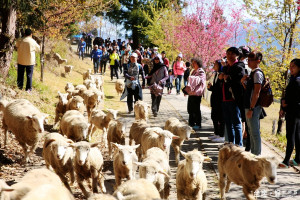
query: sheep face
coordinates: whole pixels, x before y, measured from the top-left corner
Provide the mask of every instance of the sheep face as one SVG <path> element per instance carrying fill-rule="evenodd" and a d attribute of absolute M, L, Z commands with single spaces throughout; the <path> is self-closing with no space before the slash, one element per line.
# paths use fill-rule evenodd
<path fill-rule="evenodd" d="M 115 143 L 111 143 L 118 148 L 119 152 L 119 156 L 121 163 L 123 166 L 127 166 L 132 164 L 133 160 L 135 160 L 137 156 L 136 157 L 135 149 L 136 149 L 140 146 L 139 144 L 134 146 L 124 145 L 120 145 Z"/>
<path fill-rule="evenodd" d="M 181 129 L 184 129 L 181 131 L 184 131 L 186 133 L 185 136 L 186 137 L 185 140 L 189 140 L 192 130 L 193 129 L 189 126 L 185 126 Z"/>
<path fill-rule="evenodd" d="M 159 142 L 160 140 L 159 144 L 163 145 L 159 148 L 162 148 L 164 150 L 168 149 L 170 146 L 172 142 L 172 139 L 177 139 L 180 137 L 173 135 L 170 131 L 164 130 L 160 132 L 156 132 L 155 130 L 155 133 L 159 135 Z"/>
<path fill-rule="evenodd" d="M 54 155 L 58 160 L 62 160 L 67 150 L 68 147 L 69 149 L 68 144 L 63 144 L 53 143 L 53 145 L 52 150 Z"/>
<path fill-rule="evenodd" d="M 275 184 L 277 180 L 277 167 L 279 162 L 278 161 L 275 157 L 269 157 L 265 158 L 260 158 L 260 162 L 262 162 L 263 167 L 264 175 L 267 179 L 270 184 Z"/>
<path fill-rule="evenodd" d="M 66 94 L 58 92 L 59 102 L 60 103 L 63 105 L 66 105 L 68 102 L 68 98 L 67 100 L 68 96 L 68 93 L 64 93 Z"/>
<path fill-rule="evenodd" d="M 68 145 L 71 146 L 75 151 L 75 161 L 78 165 L 83 166 L 85 164 L 90 151 L 90 148 L 93 147 L 97 146 L 100 143 L 95 143 L 91 144 L 87 142 L 83 141 Z"/>
<path fill-rule="evenodd" d="M 36 114 L 29 116 L 27 116 L 27 120 L 28 118 L 31 122 L 33 129 L 34 129 L 39 133 L 45 132 L 44 131 L 44 122 L 47 116 L 47 115 L 40 113 L 41 114 Z"/>
<path fill-rule="evenodd" d="M 111 120 L 116 120 L 117 119 L 117 115 L 118 111 L 116 110 L 111 109 L 107 109 L 108 113 L 107 112 L 107 117 Z"/>

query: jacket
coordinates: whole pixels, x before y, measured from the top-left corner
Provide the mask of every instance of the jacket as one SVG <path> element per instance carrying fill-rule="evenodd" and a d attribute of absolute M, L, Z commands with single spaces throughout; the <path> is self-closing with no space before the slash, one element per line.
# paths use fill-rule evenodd
<path fill-rule="evenodd" d="M 102 56 L 102 50 L 99 49 L 95 50 L 93 49 L 91 53 L 91 58 L 95 59 L 100 60 Z"/>
<path fill-rule="evenodd" d="M 186 69 L 185 63 L 183 61 L 179 62 L 178 61 L 174 62 L 173 68 L 173 72 L 175 76 L 178 75 L 184 75 L 184 72 Z"/>
<path fill-rule="evenodd" d="M 201 68 L 200 68 L 196 70 L 193 70 L 188 79 L 188 83 L 187 86 L 189 86 L 191 90 L 189 93 L 189 96 L 202 96 L 204 92 L 206 85 L 206 75 L 203 69 Z"/>
<path fill-rule="evenodd" d="M 292 77 L 291 77 L 289 82 L 286 88 L 284 99 L 286 104 L 288 105 L 284 109 L 285 112 L 286 110 L 286 114 L 293 117 L 300 118 L 300 74 L 296 75 L 298 76 Z"/>
<path fill-rule="evenodd" d="M 17 60 L 18 64 L 27 66 L 30 65 L 34 65 L 36 64 L 35 57 L 35 52 L 40 51 L 40 47 L 37 43 L 32 37 L 29 36 L 17 41 L 16 45 L 18 54 L 18 58 Z"/>
<path fill-rule="evenodd" d="M 218 79 L 219 72 L 215 72 L 214 80 L 212 85 L 211 85 L 210 89 L 207 89 L 212 92 L 211 94 L 210 103 L 211 107 L 217 107 L 221 109 L 222 95 L 222 84 L 220 79 Z"/>
<path fill-rule="evenodd" d="M 110 60 L 110 65 L 115 65 L 115 61 L 116 59 L 119 60 L 119 55 L 116 53 L 114 53 L 109 56 Z"/>

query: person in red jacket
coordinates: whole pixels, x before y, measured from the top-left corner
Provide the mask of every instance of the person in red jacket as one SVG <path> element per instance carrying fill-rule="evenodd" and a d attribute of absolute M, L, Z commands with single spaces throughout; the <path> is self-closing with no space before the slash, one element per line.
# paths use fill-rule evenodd
<path fill-rule="evenodd" d="M 162 58 L 162 59 L 164 63 L 167 68 L 168 70 L 169 68 L 169 61 L 167 57 L 166 59 L 166 52 L 164 51 L 163 50 L 161 54 Z"/>
<path fill-rule="evenodd" d="M 176 78 L 175 81 L 176 88 L 177 94 L 178 95 L 180 94 L 181 86 L 181 81 L 183 77 L 184 73 L 184 72 L 186 69 L 186 67 L 184 61 L 182 59 L 182 53 L 179 53 L 179 54 L 176 61 L 174 62 L 173 66 L 173 70 L 175 78 Z"/>

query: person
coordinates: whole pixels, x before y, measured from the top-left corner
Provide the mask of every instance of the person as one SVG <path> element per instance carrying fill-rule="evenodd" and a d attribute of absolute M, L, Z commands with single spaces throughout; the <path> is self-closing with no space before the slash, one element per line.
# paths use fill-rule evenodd
<path fill-rule="evenodd" d="M 35 57 L 35 53 L 39 51 L 40 51 L 40 47 L 37 43 L 32 37 L 32 33 L 31 29 L 26 29 L 25 32 L 25 37 L 22 39 L 17 41 L 16 45 L 18 54 L 17 63 L 18 63 L 17 74 L 17 84 L 18 88 L 22 90 L 23 89 L 24 77 L 24 73 L 26 69 L 26 73 L 27 81 L 25 90 L 29 93 L 32 91 L 32 79 L 34 67 L 35 63 L 36 65 Z"/>
<path fill-rule="evenodd" d="M 86 53 L 90 53 L 91 49 L 92 45 L 91 47 L 92 43 L 92 39 L 90 34 L 89 34 L 86 41 Z"/>
<path fill-rule="evenodd" d="M 100 62 L 100 71 L 101 75 L 103 71 L 103 74 L 105 74 L 107 62 L 109 59 L 109 54 L 106 49 L 106 47 L 103 47 L 102 50 L 102 56 Z"/>
<path fill-rule="evenodd" d="M 91 53 L 91 60 L 93 60 L 94 72 L 95 75 L 99 70 L 100 61 L 102 56 L 102 50 L 98 49 L 98 45 L 94 45 L 94 48 Z"/>
<path fill-rule="evenodd" d="M 243 146 L 242 133 L 242 128 L 241 113 L 240 108 L 244 106 L 240 105 L 243 104 L 243 87 L 241 83 L 241 79 L 245 74 L 245 70 L 244 72 L 245 67 L 243 62 L 238 61 L 239 51 L 236 47 L 231 47 L 226 50 L 227 65 L 223 67 L 223 73 L 220 73 L 219 78 L 222 82 L 222 107 L 223 115 L 225 122 L 225 126 L 227 130 L 227 134 L 229 142 L 231 142 L 236 145 Z"/>
<path fill-rule="evenodd" d="M 174 78 L 173 71 L 174 70 L 170 69 L 168 71 L 169 76 L 167 80 L 166 81 L 166 85 L 168 93 L 169 94 L 171 94 L 173 86 L 173 82 Z"/>
<path fill-rule="evenodd" d="M 246 121 L 248 126 L 248 133 L 250 136 L 250 144 L 251 153 L 255 155 L 261 155 L 261 146 L 260 123 L 260 117 L 262 112 L 262 108 L 258 102 L 259 97 L 262 86 L 265 82 L 263 73 L 259 66 L 262 61 L 263 56 L 261 52 L 257 51 L 254 51 L 249 54 L 248 59 L 248 65 L 252 71 L 250 75 L 246 75 L 240 80 L 245 89 L 244 98 L 244 104 L 246 117 Z"/>
<path fill-rule="evenodd" d="M 240 55 L 238 59 L 239 61 L 244 62 L 245 66 L 245 74 L 250 74 L 251 70 L 251 68 L 249 68 L 248 63 L 248 56 L 251 52 L 252 51 L 250 47 L 248 46 L 241 46 L 239 47 Z"/>
<path fill-rule="evenodd" d="M 135 50 L 135 52 L 138 56 L 137 62 L 140 64 L 142 64 L 143 57 L 140 51 L 139 50 Z"/>
<path fill-rule="evenodd" d="M 109 57 L 110 61 L 110 65 L 111 77 L 111 82 L 113 79 L 114 72 L 118 80 L 119 76 L 118 78 L 118 66 L 119 56 L 116 52 L 116 51 L 115 47 L 112 52 L 112 55 L 111 53 Z"/>
<path fill-rule="evenodd" d="M 153 68 L 150 72 L 148 76 L 145 78 L 150 79 L 150 88 L 152 103 L 152 108 L 151 106 L 152 112 L 154 117 L 157 117 L 157 113 L 158 113 L 161 100 L 164 86 L 166 83 L 167 78 L 168 80 L 168 72 L 166 67 L 163 62 L 162 58 L 160 54 L 156 54 L 155 58 L 154 56 L 154 61 Z M 162 91 L 158 92 L 157 93 L 157 89 L 159 89 Z M 154 86 L 157 86 L 155 89 Z"/>
<path fill-rule="evenodd" d="M 282 98 L 281 103 L 280 115 L 281 117 L 285 116 L 286 122 L 286 137 L 287 141 L 285 157 L 282 163 L 278 164 L 280 168 L 288 168 L 290 164 L 296 166 L 300 166 L 300 58 L 295 58 L 290 63 L 290 72 L 291 76 L 288 84 L 285 91 L 285 96 Z M 293 152 L 295 146 L 295 158 L 290 162 L 290 158 Z"/>
<path fill-rule="evenodd" d="M 193 70 L 188 79 L 188 82 L 187 87 L 191 88 L 189 93 L 188 91 L 188 98 L 187 109 L 189 116 L 189 121 L 188 119 L 189 126 L 190 126 L 195 130 L 199 130 L 201 127 L 201 111 L 200 109 L 201 99 L 204 92 L 204 88 L 206 87 L 206 75 L 203 69 L 203 63 L 201 59 L 197 58 L 194 58 L 191 60 L 192 64 Z"/>
<path fill-rule="evenodd" d="M 123 69 L 124 73 L 125 71 L 125 67 L 126 69 L 130 59 L 129 51 L 130 50 L 126 49 L 124 54 L 122 55 L 121 60 L 121 65 Z"/>
<path fill-rule="evenodd" d="M 131 61 L 124 70 L 125 82 L 125 89 L 120 99 L 121 100 L 125 98 L 127 95 L 127 101 L 128 113 L 130 114 L 133 110 L 133 96 L 134 98 L 134 102 L 138 101 L 139 100 L 143 100 L 142 89 L 145 85 L 145 77 L 144 73 L 143 68 L 137 61 L 138 56 L 136 53 L 132 53 L 130 57 L 130 61 Z M 139 75 L 143 76 L 142 77 L 142 87 L 141 87 L 139 79 Z"/>
<path fill-rule="evenodd" d="M 163 50 L 161 54 L 162 58 L 162 59 L 164 63 L 168 70 L 169 70 L 169 61 L 167 57 L 166 59 L 166 52 L 164 51 Z"/>
<path fill-rule="evenodd" d="M 173 70 L 175 78 L 176 78 L 175 81 L 177 95 L 181 94 L 180 93 L 181 87 L 181 81 L 183 77 L 184 73 L 184 72 L 186 69 L 185 63 L 182 60 L 182 53 L 179 53 L 177 57 L 176 63 L 175 61 L 173 65 Z"/>
<path fill-rule="evenodd" d="M 79 60 L 81 55 L 82 57 L 82 61 L 84 58 L 84 54 L 86 46 L 86 41 L 85 43 L 84 38 L 81 38 L 81 40 L 78 44 L 79 56 Z"/>
<path fill-rule="evenodd" d="M 213 122 L 214 130 L 215 135 L 208 137 L 208 139 L 210 139 L 214 142 L 224 142 L 225 138 L 224 137 L 224 133 L 225 125 L 222 112 L 222 89 L 220 79 L 218 79 L 219 74 L 222 72 L 222 68 L 221 61 L 217 59 L 214 63 L 214 68 L 213 66 L 214 72 L 214 77 L 212 85 L 209 81 L 207 88 L 211 93 L 210 104 L 212 108 L 211 111 L 211 118 Z"/>
<path fill-rule="evenodd" d="M 183 75 L 184 81 L 184 86 L 188 85 L 187 84 L 188 78 L 190 74 L 190 62 L 186 62 L 186 70 L 184 72 L 184 77 Z"/>

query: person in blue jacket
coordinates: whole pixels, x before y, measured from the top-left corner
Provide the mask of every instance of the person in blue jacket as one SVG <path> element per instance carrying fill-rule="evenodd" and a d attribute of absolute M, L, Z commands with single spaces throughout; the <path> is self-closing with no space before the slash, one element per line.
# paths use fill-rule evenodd
<path fill-rule="evenodd" d="M 98 45 L 94 45 L 94 48 L 91 53 L 91 60 L 93 60 L 94 72 L 95 75 L 99 70 L 100 62 L 102 55 L 102 50 L 98 49 Z"/>
<path fill-rule="evenodd" d="M 79 60 L 81 55 L 82 57 L 82 61 L 84 58 L 84 54 L 86 46 L 86 41 L 85 43 L 84 38 L 81 38 L 81 40 L 78 44 L 79 56 Z"/>

